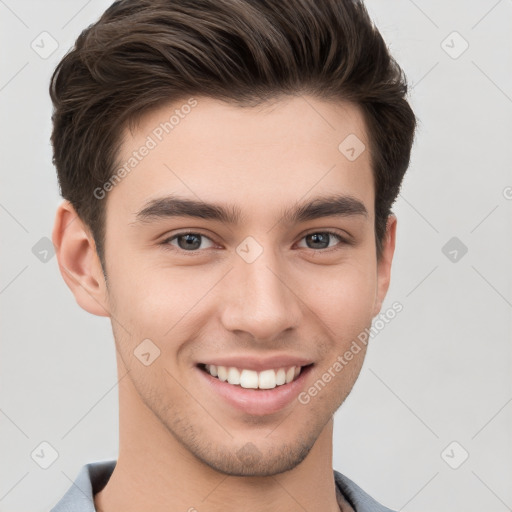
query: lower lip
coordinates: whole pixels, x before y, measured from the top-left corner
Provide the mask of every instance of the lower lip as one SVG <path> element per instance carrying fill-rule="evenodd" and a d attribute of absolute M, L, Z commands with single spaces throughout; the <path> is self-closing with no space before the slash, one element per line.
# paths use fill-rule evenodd
<path fill-rule="evenodd" d="M 272 389 L 263 390 L 257 389 L 247 389 L 237 385 L 232 385 L 217 378 L 212 376 L 208 373 L 197 366 L 196 368 L 201 377 L 210 388 L 234 408 L 251 415 L 265 415 L 274 413 L 279 411 L 296 399 L 304 385 L 307 376 L 313 365 L 310 365 L 302 369 L 298 377 L 290 383 L 278 386 Z"/>

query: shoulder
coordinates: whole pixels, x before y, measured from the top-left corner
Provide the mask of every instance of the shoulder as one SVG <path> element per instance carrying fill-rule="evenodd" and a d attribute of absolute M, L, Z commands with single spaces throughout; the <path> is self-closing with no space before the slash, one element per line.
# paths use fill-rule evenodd
<path fill-rule="evenodd" d="M 340 490 L 352 506 L 355 512 L 395 512 L 384 506 L 379 503 L 363 490 L 357 484 L 347 477 L 334 469 L 334 476 L 336 485 Z"/>
<path fill-rule="evenodd" d="M 52 508 L 50 512 L 96 512 L 94 505 L 94 495 L 102 489 L 106 484 L 112 473 L 117 462 L 116 460 L 92 462 L 82 466 L 72 485 L 56 505 Z"/>

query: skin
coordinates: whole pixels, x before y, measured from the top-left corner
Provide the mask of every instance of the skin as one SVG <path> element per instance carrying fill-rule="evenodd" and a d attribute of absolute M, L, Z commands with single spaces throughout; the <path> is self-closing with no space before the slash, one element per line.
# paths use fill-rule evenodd
<path fill-rule="evenodd" d="M 350 162 L 337 148 L 347 135 L 355 134 L 369 147 L 362 115 L 356 106 L 342 102 L 333 103 L 309 97 L 282 97 L 266 106 L 242 108 L 209 98 L 197 97 L 198 105 L 106 196 L 106 284 L 91 234 L 66 200 L 58 209 L 53 234 L 60 270 L 80 306 L 92 314 L 110 317 L 116 345 L 119 383 L 120 440 L 118 464 L 105 488 L 95 496 L 95 507 L 106 512 L 151 510 L 155 512 L 200 511 L 338 511 L 332 468 L 333 415 L 349 394 L 359 374 L 366 353 L 365 347 L 305 406 L 295 400 L 274 414 L 254 415 L 233 408 L 197 378 L 197 362 L 214 356 L 288 354 L 306 357 L 314 362 L 303 389 L 318 380 L 380 311 L 388 288 L 395 244 L 396 218 L 390 215 L 381 259 L 376 258 L 374 227 L 374 191 L 369 150 Z M 217 221 L 170 217 L 150 223 L 135 223 L 135 216 L 148 200 L 171 193 L 187 198 L 237 206 L 245 216 L 239 226 L 229 226 Z M 327 217 L 290 226 L 280 222 L 283 208 L 294 206 L 298 201 L 336 192 L 353 196 L 365 205 L 369 216 Z M 176 108 L 175 103 L 146 114 L 132 134 L 126 130 L 119 161 L 123 163 Z M 191 256 L 176 239 L 165 246 L 162 241 L 187 228 L 201 233 L 201 247 Z M 236 253 L 237 246 L 250 235 L 263 247 L 263 253 L 250 264 Z M 150 339 L 160 349 L 160 356 L 146 367 L 133 353 L 143 339 Z M 307 240 L 306 234 L 321 233 L 328 229 L 351 238 L 351 245 L 330 237 L 328 250 Z M 243 459 L 236 452 L 250 445 L 256 455 Z"/>

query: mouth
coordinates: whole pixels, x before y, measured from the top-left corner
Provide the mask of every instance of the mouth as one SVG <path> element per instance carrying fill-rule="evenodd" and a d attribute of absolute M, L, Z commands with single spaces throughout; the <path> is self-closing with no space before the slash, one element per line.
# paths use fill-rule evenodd
<path fill-rule="evenodd" d="M 197 385 L 203 390 L 206 402 L 219 407 L 227 414 L 231 412 L 263 418 L 268 415 L 277 414 L 285 414 L 297 399 L 298 395 L 308 386 L 315 363 L 310 359 L 295 355 L 280 353 L 269 354 L 264 357 L 257 357 L 248 354 L 240 355 L 232 353 L 228 356 L 219 356 L 214 359 L 196 362 Z"/>
<path fill-rule="evenodd" d="M 289 384 L 297 380 L 302 373 L 311 367 L 313 363 L 303 366 L 292 366 L 277 368 L 270 368 L 266 370 L 259 371 L 251 370 L 244 368 L 238 368 L 234 366 L 224 366 L 200 363 L 196 366 L 205 373 L 216 379 L 231 385 L 247 389 L 253 389 L 257 390 L 272 389 Z"/>
<path fill-rule="evenodd" d="M 295 365 L 286 367 L 270 368 L 259 371 L 231 366 L 226 366 L 198 363 L 198 368 L 210 376 L 222 382 L 240 388 L 258 390 L 269 390 L 289 384 L 297 380 L 301 374 L 309 369 L 314 363 L 302 366 Z"/>

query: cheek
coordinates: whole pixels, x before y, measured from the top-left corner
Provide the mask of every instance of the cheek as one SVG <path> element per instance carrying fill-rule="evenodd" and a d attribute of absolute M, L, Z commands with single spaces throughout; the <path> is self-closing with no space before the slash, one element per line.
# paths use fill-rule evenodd
<path fill-rule="evenodd" d="M 210 266 L 172 266 L 159 263 L 152 265 L 146 261 L 124 260 L 118 259 L 111 275 L 111 292 L 114 304 L 113 313 L 134 336 L 163 341 L 190 330 L 190 324 L 202 308 L 197 307 L 201 304 L 206 304 L 207 292 L 213 290 L 226 270 L 223 268 L 216 271 Z"/>
<path fill-rule="evenodd" d="M 310 308 L 335 332 L 357 330 L 363 328 L 371 321 L 376 291 L 377 279 L 376 269 L 370 262 L 366 264 L 362 260 L 352 263 L 345 263 L 336 267 L 326 268 L 303 280 L 301 295 Z"/>

